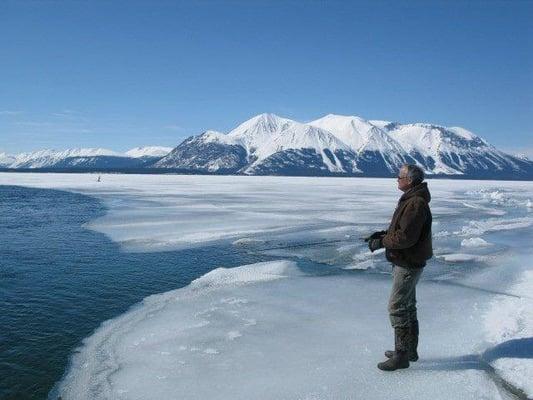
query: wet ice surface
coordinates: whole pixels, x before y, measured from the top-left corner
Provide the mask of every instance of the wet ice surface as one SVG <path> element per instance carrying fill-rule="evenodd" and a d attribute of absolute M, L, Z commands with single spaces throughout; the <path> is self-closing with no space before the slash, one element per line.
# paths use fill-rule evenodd
<path fill-rule="evenodd" d="M 91 175 L 0 174 L 0 182 L 71 190 L 101 198 L 109 208 L 107 216 L 91 222 L 90 228 L 103 232 L 123 246 L 124 251 L 157 251 L 228 242 L 257 254 L 273 255 L 288 260 L 213 271 L 184 289 L 153 296 L 120 317 L 106 323 L 86 340 L 57 391 L 65 398 L 172 399 L 176 398 L 205 399 L 263 399 L 414 398 L 512 398 L 485 362 L 489 362 L 503 379 L 533 396 L 532 333 L 532 214 L 533 184 L 528 182 L 429 181 L 433 199 L 435 258 L 428 264 L 418 289 L 421 331 L 420 360 L 405 371 L 389 374 L 376 370 L 375 364 L 382 359 L 382 351 L 392 346 L 392 334 L 385 311 L 390 283 L 390 269 L 381 251 L 370 255 L 360 237 L 386 227 L 399 195 L 393 180 L 379 179 L 168 176 L 104 176 L 101 184 Z M 302 267 L 307 259 L 322 267 L 311 270 Z"/>

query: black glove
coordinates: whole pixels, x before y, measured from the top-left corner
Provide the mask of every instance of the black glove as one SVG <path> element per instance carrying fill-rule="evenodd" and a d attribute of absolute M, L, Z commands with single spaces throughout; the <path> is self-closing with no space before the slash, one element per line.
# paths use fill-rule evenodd
<path fill-rule="evenodd" d="M 382 240 L 382 238 L 375 238 L 369 240 L 368 245 L 369 248 L 372 253 L 377 250 L 383 247 Z"/>
<path fill-rule="evenodd" d="M 373 234 L 368 237 L 364 238 L 365 242 L 368 242 L 373 239 L 380 239 L 384 236 L 386 235 L 387 231 L 383 230 L 384 231 L 377 231 L 373 233 Z"/>

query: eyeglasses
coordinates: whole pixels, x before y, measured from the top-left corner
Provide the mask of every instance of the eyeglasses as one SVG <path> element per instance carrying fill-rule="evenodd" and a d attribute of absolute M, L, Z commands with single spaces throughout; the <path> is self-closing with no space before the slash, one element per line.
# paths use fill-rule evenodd
<path fill-rule="evenodd" d="M 397 176 L 397 180 L 400 180 L 408 178 L 407 176 L 401 177 L 402 176 Z"/>

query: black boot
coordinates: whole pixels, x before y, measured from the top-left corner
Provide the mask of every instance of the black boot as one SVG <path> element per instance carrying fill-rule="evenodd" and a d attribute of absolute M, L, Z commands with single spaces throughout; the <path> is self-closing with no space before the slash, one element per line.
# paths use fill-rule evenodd
<path fill-rule="evenodd" d="M 418 321 L 415 321 L 410 324 L 409 338 L 408 357 L 410 362 L 416 362 L 419 358 L 417 351 L 419 332 L 419 326 Z M 390 350 L 385 351 L 385 357 L 389 358 L 393 357 L 394 351 Z"/>
<path fill-rule="evenodd" d="M 409 328 L 395 328 L 395 350 L 392 354 L 392 357 L 385 361 L 378 364 L 378 368 L 384 371 L 393 371 L 397 369 L 409 368 L 408 348 L 409 336 Z"/>
<path fill-rule="evenodd" d="M 417 351 L 419 334 L 419 325 L 417 320 L 415 320 L 415 321 L 411 323 L 410 330 L 409 347 L 409 361 L 411 361 L 416 362 L 419 358 Z"/>

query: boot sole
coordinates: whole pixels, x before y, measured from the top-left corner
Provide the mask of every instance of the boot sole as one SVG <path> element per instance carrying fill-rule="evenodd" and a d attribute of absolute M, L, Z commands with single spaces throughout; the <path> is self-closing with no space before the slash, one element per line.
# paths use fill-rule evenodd
<path fill-rule="evenodd" d="M 379 367 L 381 366 L 378 363 L 378 369 L 379 369 L 383 371 L 391 372 L 400 369 L 405 369 L 409 368 L 409 365 L 405 366 L 400 366 L 396 368 L 392 369 Z"/>

